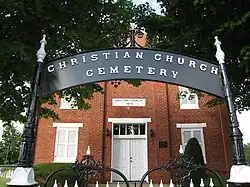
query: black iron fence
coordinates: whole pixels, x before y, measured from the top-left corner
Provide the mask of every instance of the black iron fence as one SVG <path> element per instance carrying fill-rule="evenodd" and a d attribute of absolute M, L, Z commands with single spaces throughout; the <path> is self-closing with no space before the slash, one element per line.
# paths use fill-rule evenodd
<path fill-rule="evenodd" d="M 182 154 L 181 154 L 176 158 L 171 160 L 167 163 L 155 168 L 148 170 L 142 177 L 140 181 L 130 181 L 119 171 L 113 168 L 103 167 L 101 163 L 95 160 L 93 156 L 89 155 L 84 156 L 82 160 L 78 161 L 78 160 L 73 164 L 69 166 L 58 169 L 51 173 L 47 178 L 43 186 L 45 187 L 62 186 L 86 187 L 90 184 L 94 184 L 98 187 L 98 183 L 101 179 L 99 175 L 100 175 L 106 172 L 113 172 L 120 176 L 122 180 L 115 184 L 120 187 L 120 184 L 124 185 L 127 187 L 132 186 L 138 187 L 142 187 L 146 184 L 153 187 L 153 183 L 151 179 L 150 182 L 151 183 L 145 182 L 147 177 L 154 172 L 167 172 L 166 177 L 170 175 L 170 179 L 167 183 L 170 187 L 177 186 L 190 187 L 188 186 L 200 187 L 209 186 L 211 187 L 216 186 L 220 187 L 224 186 L 221 178 L 217 172 L 212 169 L 193 163 L 193 159 L 189 159 Z M 158 184 L 159 186 L 164 187 L 162 180 Z M 164 182 L 167 180 L 163 178 Z"/>
<path fill-rule="evenodd" d="M 14 171 L 17 166 L 18 165 L 0 165 L 0 178 L 2 178 L 11 179 L 13 175 Z"/>

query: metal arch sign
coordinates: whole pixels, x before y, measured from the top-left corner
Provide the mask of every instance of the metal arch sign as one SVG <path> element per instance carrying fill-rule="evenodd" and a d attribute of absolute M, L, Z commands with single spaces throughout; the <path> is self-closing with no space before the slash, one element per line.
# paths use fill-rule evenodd
<path fill-rule="evenodd" d="M 83 84 L 111 80 L 137 79 L 140 80 L 149 80 L 170 83 L 192 88 L 220 97 L 225 98 L 222 89 L 222 82 L 218 65 L 191 57 L 175 53 L 162 51 L 137 48 L 120 48 L 118 49 L 110 49 L 87 52 L 55 60 L 46 64 L 44 68 L 43 81 L 41 95 L 45 95 L 64 89 Z"/>

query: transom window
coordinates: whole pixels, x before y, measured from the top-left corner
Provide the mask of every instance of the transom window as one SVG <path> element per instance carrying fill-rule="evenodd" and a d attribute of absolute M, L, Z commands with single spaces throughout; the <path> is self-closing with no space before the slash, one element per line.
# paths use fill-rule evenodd
<path fill-rule="evenodd" d="M 145 124 L 117 124 L 117 123 L 113 125 L 113 135 L 145 135 L 146 133 L 146 131 Z"/>

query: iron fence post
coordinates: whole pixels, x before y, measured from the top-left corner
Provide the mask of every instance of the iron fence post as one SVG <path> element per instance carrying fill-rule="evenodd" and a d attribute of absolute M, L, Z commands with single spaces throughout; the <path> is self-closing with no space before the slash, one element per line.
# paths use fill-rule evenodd
<path fill-rule="evenodd" d="M 250 168 L 248 165 L 245 155 L 243 144 L 243 136 L 239 128 L 239 124 L 238 122 L 235 108 L 231 91 L 230 87 L 230 83 L 227 76 L 226 71 L 224 57 L 225 59 L 225 55 L 220 46 L 221 42 L 219 41 L 217 36 L 216 35 L 214 45 L 215 45 L 217 49 L 215 57 L 216 57 L 219 63 L 219 67 L 222 75 L 224 91 L 227 101 L 230 120 L 229 126 L 230 130 L 230 136 L 232 144 L 232 166 L 230 172 L 230 178 L 228 182 L 230 186 L 250 186 L 250 181 L 249 176 L 245 179 L 246 174 L 250 172 Z"/>
<path fill-rule="evenodd" d="M 39 95 L 40 89 L 41 77 L 43 69 L 43 61 L 46 55 L 45 48 L 46 43 L 47 43 L 45 39 L 46 36 L 44 35 L 42 40 L 40 41 L 41 45 L 39 50 L 37 52 L 37 62 L 35 70 L 35 74 L 33 80 L 31 88 L 31 96 L 28 111 L 27 123 L 25 124 L 24 131 L 22 135 L 21 146 L 21 153 L 17 168 L 15 169 L 14 174 L 11 181 L 6 185 L 11 186 L 37 186 L 37 181 L 36 183 L 34 177 L 33 162 L 34 142 L 35 136 L 36 116 L 37 100 Z"/>

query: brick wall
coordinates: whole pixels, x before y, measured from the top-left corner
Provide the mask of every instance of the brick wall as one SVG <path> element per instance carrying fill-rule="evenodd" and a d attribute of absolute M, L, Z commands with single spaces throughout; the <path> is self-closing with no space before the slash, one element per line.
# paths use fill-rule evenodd
<path fill-rule="evenodd" d="M 141 87 L 134 87 L 128 83 L 124 82 L 116 88 L 109 82 L 101 83 L 104 89 L 104 94 L 95 94 L 94 99 L 90 101 L 92 106 L 89 111 L 69 110 L 59 110 L 59 106 L 53 107 L 59 115 L 61 119 L 56 122 L 69 122 L 84 123 L 83 128 L 79 128 L 78 149 L 78 158 L 84 155 L 89 144 L 91 148 L 91 153 L 96 159 L 101 161 L 106 166 L 111 167 L 112 137 L 106 135 L 106 128 L 112 132 L 111 128 L 112 124 L 108 122 L 108 118 L 151 118 L 152 122 L 148 124 L 148 133 L 147 137 L 148 143 L 148 169 L 152 168 L 168 162 L 171 157 L 177 156 L 181 140 L 181 130 L 175 127 L 177 123 L 206 123 L 207 127 L 204 128 L 204 134 L 207 164 L 209 168 L 213 168 L 222 172 L 226 172 L 229 170 L 230 158 L 230 152 L 228 148 L 227 119 L 226 106 L 219 106 L 208 108 L 205 104 L 209 97 L 207 95 L 199 100 L 200 109 L 184 110 L 180 110 L 179 100 L 176 99 L 176 93 L 179 91 L 177 86 L 170 85 L 163 83 L 143 81 Z M 37 131 L 37 136 L 35 154 L 35 163 L 48 162 L 52 162 L 54 158 L 54 150 L 55 144 L 56 128 L 52 127 L 54 121 L 46 119 L 39 120 Z M 141 98 L 146 99 L 146 107 L 116 107 L 112 106 L 112 98 Z M 150 174 L 150 178 L 157 180 L 162 178 L 163 173 L 159 173 Z M 159 148 L 159 141 L 165 141 L 169 144 L 167 148 Z M 151 128 L 154 133 L 154 137 L 149 136 Z M 109 173 L 103 177 L 110 178 Z"/>

